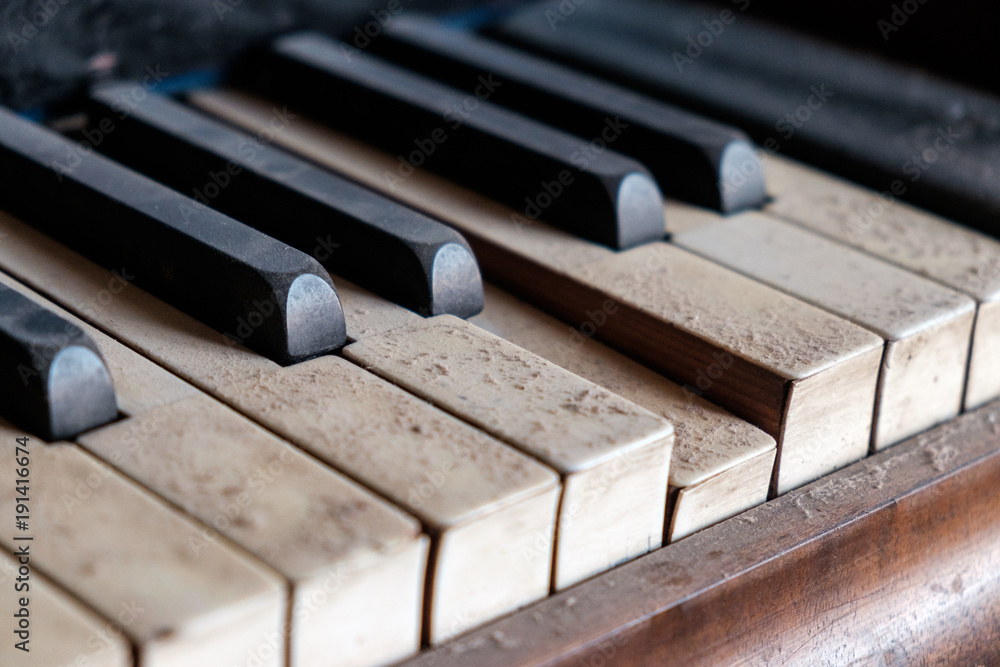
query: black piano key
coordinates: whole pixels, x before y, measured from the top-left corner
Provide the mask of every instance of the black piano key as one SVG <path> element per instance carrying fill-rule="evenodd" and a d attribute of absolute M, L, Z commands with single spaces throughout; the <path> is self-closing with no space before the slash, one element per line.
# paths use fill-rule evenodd
<path fill-rule="evenodd" d="M 596 151 L 585 141 L 485 101 L 493 91 L 483 90 L 480 96 L 465 94 L 320 35 L 308 33 L 278 38 L 269 50 L 247 60 L 231 72 L 233 81 L 398 156 L 397 169 L 385 175 L 388 186 L 419 168 L 430 170 L 518 210 L 514 222 L 540 218 L 578 235 L 615 248 L 626 248 L 664 237 L 662 199 L 655 182 L 643 166 L 610 150 Z"/>
<path fill-rule="evenodd" d="M 242 344 L 281 363 L 290 363 L 334 350 L 347 341 L 343 312 L 327 272 L 312 258 L 102 156 L 93 153 L 90 144 L 77 143 L 0 108 L 0 180 L 8 185 L 0 195 L 1 207 L 105 267 L 132 275 L 136 284 Z M 104 125 L 104 134 L 113 132 L 113 126 Z M 99 143 L 100 137 L 91 135 L 91 143 Z"/>
<path fill-rule="evenodd" d="M 589 0 L 568 10 L 557 2 L 544 2 L 521 10 L 488 32 L 496 37 L 671 102 L 743 127 L 766 151 L 784 153 L 874 188 L 888 200 L 898 197 L 1000 236 L 1000 189 L 995 186 L 1000 159 L 1000 99 L 945 81 L 932 75 L 785 30 L 754 18 L 744 0 L 723 8 L 691 3 L 650 2 L 641 0 Z"/>
<path fill-rule="evenodd" d="M 513 48 L 464 31 L 449 29 L 431 18 L 403 15 L 391 21 L 369 50 L 400 65 L 472 94 L 488 85 L 496 87 L 491 101 L 582 137 L 597 137 L 614 149 L 643 163 L 655 177 L 662 191 L 675 198 L 725 213 L 763 206 L 767 198 L 762 168 L 753 145 L 742 132 Z"/>
<path fill-rule="evenodd" d="M 483 304 L 482 281 L 474 255 L 460 233 L 411 209 L 266 144 L 266 137 L 253 137 L 207 117 L 159 94 L 137 95 L 139 84 L 113 84 L 95 89 L 89 99 L 90 132 L 96 132 L 107 118 L 116 125 L 114 131 L 104 135 L 99 151 L 246 224 L 311 254 L 333 272 L 410 309 L 431 315 L 450 314 L 467 318 L 481 311 Z"/>
<path fill-rule="evenodd" d="M 7 286 L 0 283 L 0 397 L 0 415 L 37 436 L 50 441 L 68 438 L 110 422 L 117 418 L 118 410 L 112 382 L 96 344 L 78 327 Z"/>

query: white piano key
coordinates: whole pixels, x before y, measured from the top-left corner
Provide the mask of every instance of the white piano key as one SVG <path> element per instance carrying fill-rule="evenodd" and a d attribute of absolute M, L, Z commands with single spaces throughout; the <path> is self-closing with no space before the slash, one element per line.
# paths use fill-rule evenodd
<path fill-rule="evenodd" d="M 71 304 L 98 326 L 222 401 L 226 402 L 422 519 L 433 534 L 430 611 L 423 636 L 436 642 L 545 596 L 549 590 L 556 506 L 561 490 L 557 475 L 546 467 L 342 359 L 323 357 L 285 368 L 253 352 L 220 341 L 221 336 L 134 287 L 123 289 L 96 308 L 87 308 L 93 297 L 111 277 L 109 273 L 9 217 L 0 216 L 0 230 L 8 235 L 0 250 L 0 267 L 25 276 L 34 287 L 62 303 Z"/>
<path fill-rule="evenodd" d="M 33 563 L 101 615 L 112 619 L 127 608 L 135 610 L 123 631 L 135 646 L 140 667 L 180 667 L 195 664 L 237 664 L 271 637 L 279 637 L 277 649 L 261 663 L 270 667 L 279 667 L 283 660 L 282 631 L 286 616 L 286 593 L 280 577 L 226 542 L 212 542 L 195 557 L 188 545 L 200 536 L 202 527 L 72 443 L 48 444 L 34 438 L 29 441 L 31 508 L 29 525 Z M 0 509 L 12 517 L 16 494 L 13 482 L 0 488 Z M 25 433 L 0 420 L 0 440 L 12 443 Z M 7 532 L 0 536 L 0 542 L 11 552 L 23 544 Z"/>
<path fill-rule="evenodd" d="M 712 223 L 672 235 L 672 242 L 865 327 L 886 340 L 878 391 L 872 447 L 879 450 L 957 415 L 961 408 L 975 308 L 973 299 L 900 268 L 776 218 L 753 212 L 725 218 L 719 217 Z"/>
<path fill-rule="evenodd" d="M 435 176 L 418 171 L 389 189 L 383 176 L 394 158 L 304 119 L 274 134 L 280 144 L 400 199 L 457 227 L 473 245 L 485 273 L 565 319 L 583 322 L 588 311 L 611 297 L 622 309 L 595 334 L 650 366 L 688 384 L 703 384 L 706 396 L 779 439 L 779 465 L 773 487 L 779 494 L 863 457 L 868 449 L 882 340 L 870 332 L 667 244 L 653 243 L 619 253 L 571 237 L 542 223 L 520 220 L 517 213 Z M 191 102 L 244 127 L 258 128 L 267 122 L 268 104 L 243 95 L 214 92 L 194 95 Z M 713 353 L 725 359 L 730 367 L 714 378 L 702 377 L 715 361 Z"/>
<path fill-rule="evenodd" d="M 13 617 L 11 629 L 21 633 L 21 617 L 27 622 L 26 635 L 13 634 L 0 644 L 0 664 L 24 667 L 40 667 L 85 665 L 89 667 L 132 667 L 131 646 L 120 631 L 121 622 L 130 618 L 133 610 L 126 605 L 117 616 L 107 620 L 89 609 L 34 568 L 26 575 L 18 573 L 24 559 L 31 568 L 30 558 L 17 557 L 5 551 L 0 551 L 0 605 L 8 618 Z"/>
<path fill-rule="evenodd" d="M 978 306 L 964 405 L 967 411 L 1000 396 L 1000 241 L 900 201 L 891 191 L 874 192 L 783 157 L 769 155 L 764 162 L 768 181 L 774 197 L 767 211 L 937 281 L 974 298 Z"/>
<path fill-rule="evenodd" d="M 80 445 L 204 524 L 186 546 L 193 558 L 212 542 L 231 540 L 282 574 L 291 592 L 290 628 L 283 628 L 273 644 L 279 647 L 288 639 L 291 667 L 319 664 L 374 665 L 406 657 L 419 649 L 421 634 L 422 602 L 428 543 L 417 520 L 309 457 L 67 312 L 58 312 L 90 334 L 106 356 L 128 418 L 78 437 Z M 0 282 L 55 310 L 60 310 L 1 273 Z M 275 650 L 266 641 L 257 653 Z"/>
<path fill-rule="evenodd" d="M 670 463 L 668 515 L 664 541 L 671 542 L 761 503 L 766 500 L 776 453 L 774 439 L 762 431 L 593 339 L 590 327 L 579 330 L 562 323 L 487 283 L 485 292 L 486 302 L 484 312 L 469 321 L 619 395 L 667 419 L 675 427 L 675 442 Z M 608 309 L 596 312 L 590 326 L 595 328 L 616 311 L 610 303 Z"/>

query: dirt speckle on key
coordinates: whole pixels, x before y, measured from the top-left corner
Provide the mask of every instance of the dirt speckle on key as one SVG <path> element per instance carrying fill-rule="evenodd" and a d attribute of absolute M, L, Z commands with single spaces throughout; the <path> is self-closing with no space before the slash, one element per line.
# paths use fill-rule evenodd
<path fill-rule="evenodd" d="M 381 376 L 453 412 L 465 420 L 562 470 L 579 470 L 635 445 L 670 436 L 671 427 L 665 420 L 647 410 L 471 324 L 450 316 L 441 316 L 361 341 L 345 349 L 345 356 L 372 367 Z M 435 369 L 443 357 L 448 359 L 450 374 L 444 377 Z M 429 355 L 419 363 L 407 364 L 420 350 Z"/>

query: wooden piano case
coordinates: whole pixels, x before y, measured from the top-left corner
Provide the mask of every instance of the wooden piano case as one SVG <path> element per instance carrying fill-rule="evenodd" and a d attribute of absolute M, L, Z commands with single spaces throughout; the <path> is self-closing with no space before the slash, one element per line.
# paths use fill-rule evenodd
<path fill-rule="evenodd" d="M 586 582 L 408 661 L 410 667 L 545 665 L 838 665 L 1000 665 L 1000 404 L 992 403 L 806 486 Z"/>

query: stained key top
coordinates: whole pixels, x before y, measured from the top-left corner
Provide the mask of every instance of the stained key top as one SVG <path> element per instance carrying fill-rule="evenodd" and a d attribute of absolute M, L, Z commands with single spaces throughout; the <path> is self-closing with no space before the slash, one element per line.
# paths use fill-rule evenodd
<path fill-rule="evenodd" d="M 0 179 L 13 186 L 0 193 L 0 207 L 110 269 L 127 269 L 135 283 L 237 341 L 283 364 L 330 352 L 344 343 L 346 335 L 342 309 L 327 272 L 313 259 L 296 250 L 110 160 L 43 127 L 0 109 Z"/>
<path fill-rule="evenodd" d="M 332 271 L 408 308 L 431 315 L 448 314 L 466 317 L 479 313 L 483 303 L 482 282 L 474 255 L 460 234 L 450 228 L 388 198 L 268 145 L 265 135 L 251 136 L 218 122 L 164 96 L 144 93 L 138 84 L 119 83 L 100 87 L 89 96 L 89 133 L 98 132 L 102 124 L 113 123 L 115 131 L 104 133 L 99 151 L 242 222 L 310 254 Z"/>
<path fill-rule="evenodd" d="M 657 184 L 641 164 L 609 150 L 594 154 L 588 142 L 487 102 L 492 92 L 484 88 L 478 95 L 463 93 L 316 34 L 304 33 L 278 38 L 267 52 L 258 52 L 232 70 L 232 83 L 261 93 L 355 137 L 398 156 L 393 168 L 384 170 L 383 179 L 391 189 L 406 181 L 418 168 L 435 172 L 511 207 L 523 222 L 540 218 L 580 236 L 616 248 L 627 248 L 664 237 L 663 203 Z"/>
<path fill-rule="evenodd" d="M 370 46 L 373 52 L 404 67 L 474 94 L 485 86 L 496 87 L 491 101 L 589 140 L 592 154 L 610 147 L 643 163 L 652 172 L 664 194 L 724 213 L 763 206 L 767 198 L 762 169 L 751 140 L 740 131 L 488 39 L 463 31 L 451 29 L 430 18 L 402 15 L 387 25 L 383 34 Z"/>
<path fill-rule="evenodd" d="M 0 391 L 4 416 L 41 437 L 52 440 L 66 438 L 114 420 L 118 413 L 114 389 L 107 369 L 94 342 L 78 327 L 5 286 L 0 284 Z"/>

